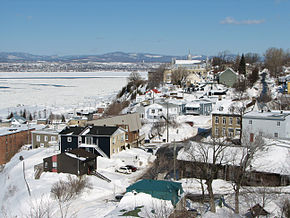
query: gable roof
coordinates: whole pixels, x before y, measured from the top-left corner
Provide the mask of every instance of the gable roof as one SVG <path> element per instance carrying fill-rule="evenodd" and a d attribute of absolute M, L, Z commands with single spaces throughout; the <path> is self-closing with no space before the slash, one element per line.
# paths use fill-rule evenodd
<path fill-rule="evenodd" d="M 76 155 L 78 157 L 87 158 L 85 159 L 95 158 L 98 156 L 90 152 L 85 151 L 84 149 L 78 148 L 73 150 L 72 150 L 66 153 L 70 153 Z"/>
<path fill-rule="evenodd" d="M 86 130 L 81 134 L 84 135 L 110 135 L 114 134 L 114 132 L 120 127 L 106 126 L 88 126 Z"/>
<path fill-rule="evenodd" d="M 89 121 L 88 124 L 93 124 L 97 126 L 101 126 L 105 125 L 109 126 L 118 125 L 128 125 L 130 131 L 136 131 L 140 129 L 141 129 L 141 121 L 138 113 L 134 113 L 130 114 L 127 114 L 119 115 L 111 117 L 100 119 Z"/>
<path fill-rule="evenodd" d="M 67 127 L 60 132 L 59 134 L 64 135 L 79 135 L 85 128 L 86 127 L 81 127 L 75 126 L 77 127 Z"/>

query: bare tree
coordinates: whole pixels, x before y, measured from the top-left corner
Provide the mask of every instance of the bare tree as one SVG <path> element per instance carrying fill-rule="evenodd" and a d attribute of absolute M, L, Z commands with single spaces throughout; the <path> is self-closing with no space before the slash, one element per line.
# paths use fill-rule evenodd
<path fill-rule="evenodd" d="M 137 72 L 133 71 L 135 72 L 131 72 L 128 78 L 128 82 L 136 83 L 137 82 L 141 80 L 142 80 L 142 79 L 141 75 Z"/>
<path fill-rule="evenodd" d="M 67 181 L 60 180 L 52 185 L 51 192 L 52 196 L 57 200 L 61 215 L 62 218 L 67 217 L 68 210 L 70 206 L 72 200 L 83 191 L 84 188 L 91 188 L 91 184 L 89 183 L 87 178 L 85 176 L 77 178 L 69 176 Z"/>
<path fill-rule="evenodd" d="M 259 54 L 255 53 L 252 53 L 250 52 L 245 54 L 245 59 L 246 63 L 252 64 L 257 63 L 260 59 L 261 58 Z"/>
<path fill-rule="evenodd" d="M 235 213 L 239 215 L 239 200 L 240 190 L 243 183 L 246 177 L 247 171 L 250 167 L 254 159 L 256 154 L 258 151 L 262 151 L 264 148 L 264 141 L 261 136 L 256 136 L 255 140 L 252 142 L 248 139 L 250 138 L 248 133 L 243 133 L 242 142 L 241 147 L 237 148 L 232 154 L 232 160 L 229 162 L 233 165 L 237 165 L 238 167 L 234 169 L 233 174 L 233 187 L 235 194 Z"/>
<path fill-rule="evenodd" d="M 200 176 L 200 178 L 204 179 L 207 186 L 207 190 L 209 195 L 210 211 L 215 213 L 216 211 L 214 199 L 214 194 L 212 185 L 214 178 L 215 180 L 219 169 L 218 165 L 222 164 L 224 160 L 226 155 L 226 151 L 225 151 L 228 146 L 228 144 L 224 138 L 212 138 L 210 144 L 206 144 L 201 142 L 196 142 L 191 145 L 187 150 L 187 154 L 189 155 L 190 161 L 194 162 L 195 165 L 198 169 Z"/>
<path fill-rule="evenodd" d="M 156 87 L 160 87 L 158 86 L 163 85 L 164 73 L 167 67 L 167 64 L 161 64 L 157 69 L 153 69 L 149 72 L 148 73 L 148 87 L 151 89 Z"/>
<path fill-rule="evenodd" d="M 183 86 L 186 82 L 187 78 L 189 75 L 189 71 L 186 69 L 182 67 L 179 67 L 179 68 L 173 71 L 171 75 L 171 78 L 172 84 Z"/>
<path fill-rule="evenodd" d="M 282 70 L 283 63 L 285 60 L 285 54 L 282 48 L 278 49 L 279 48 L 271 48 L 267 49 L 264 56 L 265 56 L 265 67 L 270 71 L 270 75 L 274 77 L 278 77 Z"/>

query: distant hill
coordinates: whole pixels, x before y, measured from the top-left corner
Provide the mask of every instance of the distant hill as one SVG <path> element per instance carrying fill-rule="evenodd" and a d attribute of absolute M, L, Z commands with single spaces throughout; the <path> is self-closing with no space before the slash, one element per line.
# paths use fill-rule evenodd
<path fill-rule="evenodd" d="M 171 62 L 173 58 L 180 59 L 185 59 L 187 56 L 174 56 L 164 55 L 145 53 L 135 53 L 115 52 L 98 55 L 79 55 L 57 56 L 53 56 L 33 55 L 28 53 L 16 52 L 0 52 L 0 62 L 31 62 L 35 61 L 60 62 L 125 62 L 130 63 L 143 62 L 159 62 L 163 63 L 167 62 Z M 198 56 L 193 56 L 193 59 L 198 60 L 205 60 L 207 56 L 202 55 Z"/>

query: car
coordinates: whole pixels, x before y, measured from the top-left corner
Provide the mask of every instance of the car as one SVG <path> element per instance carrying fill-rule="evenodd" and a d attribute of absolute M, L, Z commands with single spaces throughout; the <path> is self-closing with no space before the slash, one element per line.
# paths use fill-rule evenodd
<path fill-rule="evenodd" d="M 119 201 L 122 199 L 124 195 L 118 194 L 120 195 L 116 195 L 115 198 L 118 202 Z"/>
<path fill-rule="evenodd" d="M 137 171 L 137 168 L 135 166 L 131 165 L 127 165 L 124 167 L 126 167 L 132 171 L 133 172 Z"/>
<path fill-rule="evenodd" d="M 131 174 L 132 172 L 132 170 L 126 167 L 121 167 L 117 169 L 114 171 L 121 173 L 127 174 Z"/>

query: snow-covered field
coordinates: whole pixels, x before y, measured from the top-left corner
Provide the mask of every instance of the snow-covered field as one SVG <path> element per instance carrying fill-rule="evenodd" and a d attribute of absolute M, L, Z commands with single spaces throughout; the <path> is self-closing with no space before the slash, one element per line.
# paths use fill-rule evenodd
<path fill-rule="evenodd" d="M 57 203 L 51 196 L 50 191 L 53 184 L 61 179 L 66 181 L 68 174 L 60 173 L 61 174 L 47 172 L 42 174 L 39 180 L 34 179 L 34 165 L 41 163 L 44 158 L 55 154 L 59 152 L 54 147 L 42 148 L 31 150 L 24 150 L 16 154 L 0 173 L 0 217 L 7 215 L 7 217 L 27 217 L 32 208 L 40 208 L 40 206 L 46 207 L 50 206 L 52 217 L 60 217 L 59 210 Z M 118 206 L 118 202 L 114 201 L 115 195 L 125 192 L 126 188 L 137 180 L 146 169 L 151 162 L 154 161 L 154 156 L 140 149 L 130 149 L 119 153 L 115 155 L 110 159 L 98 157 L 98 171 L 113 181 L 109 183 L 94 176 L 88 176 L 89 181 L 92 185 L 92 189 L 88 189 L 75 199 L 71 201 L 68 210 L 68 218 L 74 214 L 78 217 L 104 217 L 110 213 L 110 217 L 117 217 L 112 212 Z M 129 175 L 117 173 L 114 169 L 127 164 L 135 164 L 139 170 Z M 23 155 L 25 166 L 25 175 L 31 191 L 31 197 L 29 196 L 23 176 L 23 163 L 18 158 Z"/>
<path fill-rule="evenodd" d="M 127 84 L 127 78 L 131 72 L 45 72 L 47 73 L 16 72 L 10 73 L 0 72 L 0 118 L 6 118 L 9 112 L 26 108 L 31 112 L 45 109 L 62 113 L 69 109 L 71 110 L 82 107 L 94 107 L 104 101 L 106 101 L 117 94 L 122 87 Z M 145 72 L 140 73 L 143 77 L 147 77 Z"/>

